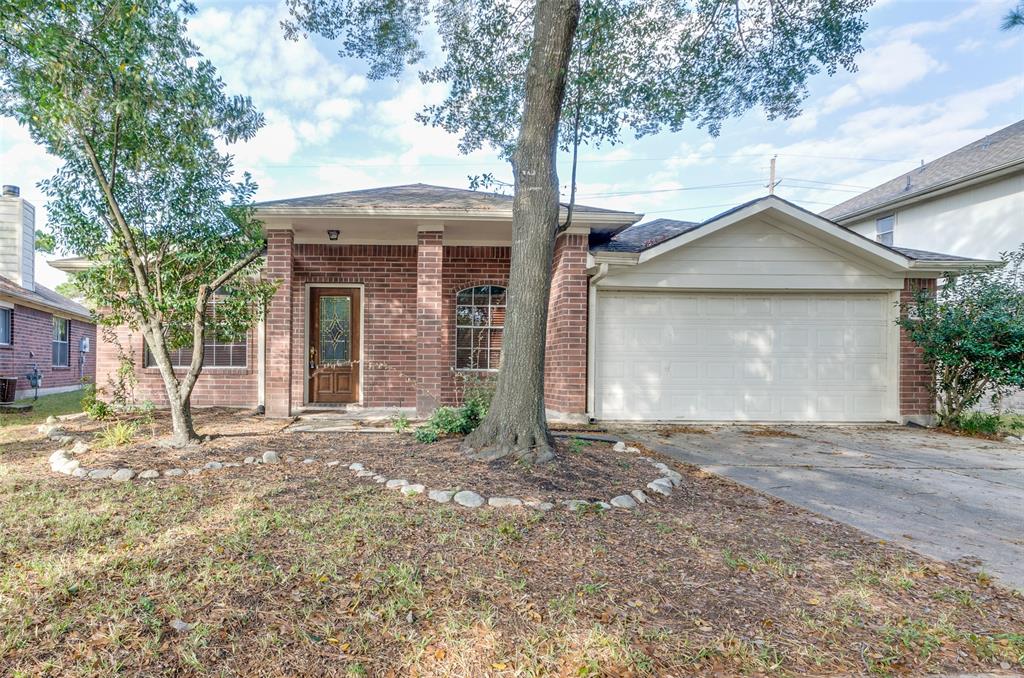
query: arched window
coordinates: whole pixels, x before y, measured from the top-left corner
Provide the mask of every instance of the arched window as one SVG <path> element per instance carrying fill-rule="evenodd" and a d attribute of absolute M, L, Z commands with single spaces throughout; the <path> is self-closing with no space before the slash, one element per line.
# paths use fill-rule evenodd
<path fill-rule="evenodd" d="M 456 302 L 456 368 L 462 370 L 497 370 L 500 362 L 506 301 L 506 288 L 501 286 L 489 285 L 464 289 L 458 292 Z"/>

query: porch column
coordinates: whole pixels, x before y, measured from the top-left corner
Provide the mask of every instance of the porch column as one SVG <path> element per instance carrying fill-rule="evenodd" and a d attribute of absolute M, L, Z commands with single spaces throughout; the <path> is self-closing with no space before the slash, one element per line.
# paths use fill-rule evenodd
<path fill-rule="evenodd" d="M 417 302 L 416 409 L 418 417 L 426 417 L 441 404 L 441 391 L 447 365 L 442 335 L 443 311 L 442 286 L 443 258 L 443 225 L 421 225 L 418 229 L 417 254 Z"/>
<path fill-rule="evenodd" d="M 555 247 L 547 329 L 547 345 L 545 357 L 545 406 L 550 415 L 558 419 L 584 421 L 586 408 L 587 369 L 588 285 L 587 271 L 588 229 L 570 229 L 557 238 Z"/>
<path fill-rule="evenodd" d="M 266 273 L 269 280 L 278 281 L 278 287 L 268 306 L 266 321 L 265 413 L 267 417 L 284 418 L 291 416 L 292 300 L 293 256 L 293 233 L 289 230 L 268 230 L 267 235 L 267 254 Z"/>
<path fill-rule="evenodd" d="M 909 421 L 924 425 L 934 425 L 936 407 L 934 390 L 935 378 L 934 367 L 924 360 L 922 349 L 910 339 L 905 330 L 901 327 L 899 331 L 900 338 L 899 347 L 899 405 L 901 421 L 905 423 Z M 925 288 L 934 296 L 937 286 L 937 281 L 933 279 L 915 279 L 907 278 L 900 294 L 900 302 L 906 304 L 912 302 L 918 289 Z"/>

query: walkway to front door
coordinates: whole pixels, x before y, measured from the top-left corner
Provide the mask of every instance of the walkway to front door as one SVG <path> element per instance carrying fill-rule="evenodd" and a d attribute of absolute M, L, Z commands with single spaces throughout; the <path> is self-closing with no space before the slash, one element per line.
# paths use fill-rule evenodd
<path fill-rule="evenodd" d="M 310 327 L 307 351 L 309 360 L 309 374 L 308 399 L 310 403 L 351 403 L 359 401 L 360 387 L 360 290 L 356 288 L 315 287 L 310 289 Z"/>

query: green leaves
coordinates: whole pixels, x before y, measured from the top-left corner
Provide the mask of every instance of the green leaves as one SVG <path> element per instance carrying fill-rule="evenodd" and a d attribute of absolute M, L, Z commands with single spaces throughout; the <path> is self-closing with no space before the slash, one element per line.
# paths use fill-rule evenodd
<path fill-rule="evenodd" d="M 934 296 L 925 289 L 918 291 L 913 302 L 903 306 L 899 324 L 922 350 L 925 358 L 935 366 L 940 418 L 946 423 L 955 423 L 963 412 L 971 408 L 988 395 L 1001 395 L 1010 390 L 1024 387 L 1024 244 L 1015 251 L 1003 254 L 1005 265 L 1002 269 L 975 272 L 948 279 Z"/>

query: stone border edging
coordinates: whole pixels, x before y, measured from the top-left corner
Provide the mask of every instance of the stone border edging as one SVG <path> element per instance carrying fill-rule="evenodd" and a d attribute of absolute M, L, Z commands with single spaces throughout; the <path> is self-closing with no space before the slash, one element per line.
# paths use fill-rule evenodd
<path fill-rule="evenodd" d="M 89 444 L 68 435 L 57 422 L 49 420 L 38 429 L 51 440 L 65 446 L 49 455 L 48 461 L 52 472 L 83 479 L 106 480 L 121 482 L 156 479 L 160 477 L 173 478 L 247 465 L 275 465 L 283 462 L 276 451 L 266 450 L 261 457 L 247 456 L 242 463 L 234 462 L 209 461 L 202 466 L 190 468 L 147 469 L 140 472 L 128 467 L 87 469 L 73 456 L 89 451 Z M 524 507 L 546 512 L 555 508 L 555 504 L 535 499 L 512 496 L 494 496 L 486 498 L 469 489 L 436 489 L 401 478 L 389 478 L 370 469 L 360 462 L 353 462 L 346 467 L 358 479 L 369 479 L 387 489 L 400 491 L 405 496 L 425 495 L 430 500 L 440 504 L 453 503 L 466 508 L 478 508 L 485 505 L 498 509 Z M 644 489 L 637 488 L 606 501 L 590 501 L 579 499 L 560 500 L 559 504 L 571 511 L 586 510 L 593 507 L 599 510 L 619 509 L 630 510 L 651 502 L 657 497 L 669 497 L 682 480 L 682 475 L 665 464 L 647 456 L 640 456 L 662 474 L 648 483 Z M 641 454 L 641 450 L 618 439 L 613 446 L 614 451 Z M 319 459 L 287 457 L 283 461 L 287 463 L 318 464 Z M 340 460 L 325 461 L 325 468 L 332 468 L 342 465 Z M 73 448 L 65 448 L 73 442 Z"/>

